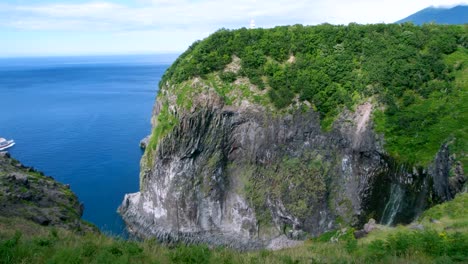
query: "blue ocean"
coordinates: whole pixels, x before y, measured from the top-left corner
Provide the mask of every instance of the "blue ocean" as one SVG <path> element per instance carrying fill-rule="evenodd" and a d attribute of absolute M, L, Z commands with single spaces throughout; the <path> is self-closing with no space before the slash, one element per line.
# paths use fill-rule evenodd
<path fill-rule="evenodd" d="M 177 55 L 155 55 L 27 58 L 5 58 L 0 60 L 0 137 L 16 140 L 16 145 L 8 151 L 24 164 L 35 168 L 63 183 L 69 184 L 85 207 L 83 218 L 95 224 L 105 233 L 117 235 L 124 235 L 124 224 L 116 211 L 123 198 L 124 194 L 139 191 L 139 163 L 142 153 L 139 147 L 139 141 L 150 133 L 150 119 L 159 81 L 167 67 L 176 59 Z"/>

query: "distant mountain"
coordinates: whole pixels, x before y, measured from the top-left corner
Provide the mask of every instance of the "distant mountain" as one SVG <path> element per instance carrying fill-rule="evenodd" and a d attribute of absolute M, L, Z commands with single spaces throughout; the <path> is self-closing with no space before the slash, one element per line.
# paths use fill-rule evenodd
<path fill-rule="evenodd" d="M 403 19 L 396 22 L 397 23 L 412 22 L 415 24 L 421 24 L 434 22 L 440 24 L 464 24 L 468 23 L 468 5 L 460 5 L 450 8 L 443 8 L 429 7 L 415 13 Z"/>

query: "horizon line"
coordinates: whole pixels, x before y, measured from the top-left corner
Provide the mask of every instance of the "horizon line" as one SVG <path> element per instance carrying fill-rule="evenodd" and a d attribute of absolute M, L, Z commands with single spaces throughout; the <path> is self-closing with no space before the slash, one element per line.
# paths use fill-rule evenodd
<path fill-rule="evenodd" d="M 57 54 L 20 54 L 4 55 L 0 54 L 0 59 L 26 58 L 34 58 L 57 57 L 83 57 L 100 56 L 104 57 L 121 56 L 128 56 L 151 55 L 180 55 L 185 51 L 155 51 L 151 52 L 149 51 L 147 52 L 124 52 L 120 53 L 116 52 L 108 53 L 81 53 L 73 54 L 69 53 Z"/>

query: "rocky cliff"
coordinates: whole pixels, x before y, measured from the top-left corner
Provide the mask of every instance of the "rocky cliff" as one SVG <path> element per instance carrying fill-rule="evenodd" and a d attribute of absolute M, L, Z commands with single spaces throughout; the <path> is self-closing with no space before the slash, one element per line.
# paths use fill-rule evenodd
<path fill-rule="evenodd" d="M 15 217 L 30 220 L 44 226 L 55 226 L 81 232 L 90 231 L 98 231 L 95 227 L 82 221 L 81 217 L 83 213 L 83 206 L 79 201 L 75 194 L 71 191 L 69 186 L 57 182 L 52 177 L 46 176 L 30 167 L 26 167 L 16 160 L 10 157 L 7 152 L 0 152 L 0 215 L 3 217 Z"/>
<path fill-rule="evenodd" d="M 373 131 L 370 117 L 374 105 L 368 102 L 358 106 L 355 112 L 344 111 L 330 132 L 322 132 L 318 114 L 312 110 L 299 110 L 286 114 L 278 114 L 244 100 L 239 106 L 226 105 L 213 89 L 200 83 L 193 84 L 206 91 L 194 99 L 195 104 L 188 111 L 175 106 L 170 86 L 165 86 L 160 92 L 154 111 L 155 119 L 163 111 L 170 111 L 177 121 L 174 126 L 159 142 L 154 152 L 147 152 L 142 160 L 141 192 L 126 195 L 123 203 L 119 209 L 130 231 L 140 236 L 155 236 L 164 241 L 204 242 L 244 249 L 267 246 L 271 239 L 284 234 L 292 238 L 301 238 L 307 233 L 316 235 L 338 227 L 342 224 L 361 225 L 371 216 L 386 224 L 409 222 L 422 210 L 434 203 L 451 199 L 463 184 L 464 178 L 462 170 L 458 168 L 457 176 L 449 180 L 448 174 L 455 165 L 451 160 L 447 146 L 443 145 L 431 165 L 427 168 L 408 166 L 397 162 L 383 151 L 381 138 Z"/>
<path fill-rule="evenodd" d="M 156 237 L 165 242 L 209 243 L 215 245 L 224 245 L 240 249 L 266 248 L 276 237 L 286 236 L 290 239 L 299 239 L 348 225 L 361 226 L 371 217 L 387 225 L 410 222 L 424 209 L 438 202 L 449 200 L 463 187 L 465 180 L 462 163 L 458 162 L 450 152 L 451 141 L 444 141 L 428 166 L 409 163 L 391 156 L 384 148 L 385 136 L 375 132 L 373 119 L 374 111 L 381 111 L 386 106 L 372 96 L 362 99 L 351 107 L 339 107 L 330 129 L 323 129 L 323 116 L 313 100 L 301 100 L 297 95 L 287 107 L 281 109 L 270 103 L 267 94 L 273 87 L 252 84 L 252 79 L 241 74 L 244 64 L 239 57 L 233 56 L 221 71 L 183 81 L 165 78 L 161 86 L 152 116 L 153 131 L 141 163 L 140 192 L 126 195 L 119 210 L 130 232 L 141 237 Z M 296 63 L 295 57 L 291 55 L 280 68 Z M 226 83 L 224 76 L 233 73 L 234 77 Z M 190 52 L 182 56 L 188 60 L 193 58 Z"/>

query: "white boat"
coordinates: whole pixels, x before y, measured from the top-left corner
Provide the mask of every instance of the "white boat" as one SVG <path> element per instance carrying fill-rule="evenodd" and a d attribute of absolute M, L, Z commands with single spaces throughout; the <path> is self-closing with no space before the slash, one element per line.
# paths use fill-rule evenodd
<path fill-rule="evenodd" d="M 15 145 L 15 144 L 14 140 L 7 140 L 4 138 L 0 138 L 0 151 L 7 149 Z"/>

